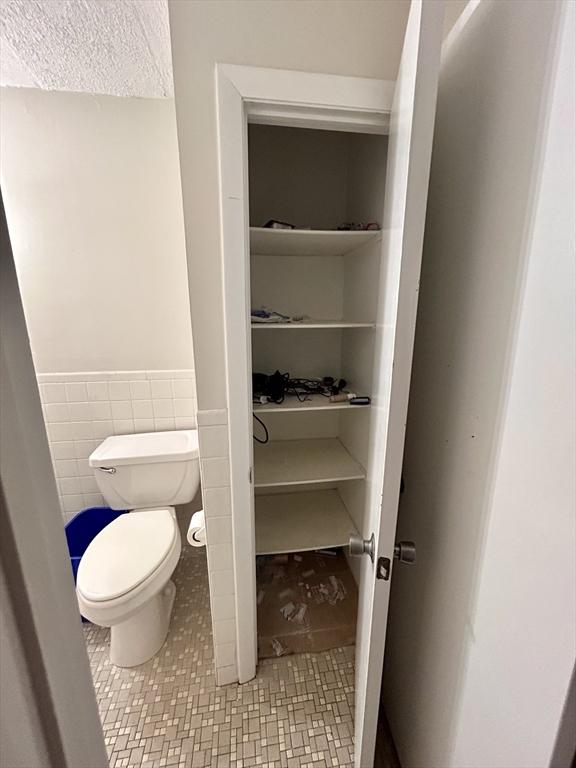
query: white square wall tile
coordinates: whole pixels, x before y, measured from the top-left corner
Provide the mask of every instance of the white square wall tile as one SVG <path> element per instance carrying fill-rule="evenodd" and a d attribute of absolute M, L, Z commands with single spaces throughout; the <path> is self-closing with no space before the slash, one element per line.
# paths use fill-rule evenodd
<path fill-rule="evenodd" d="M 195 429 L 197 425 L 195 416 L 185 417 L 180 417 L 176 416 L 175 419 L 175 428 L 179 430 Z"/>
<path fill-rule="evenodd" d="M 238 673 L 236 664 L 228 666 L 217 667 L 216 671 L 217 683 L 219 686 L 223 686 L 233 684 L 238 682 Z"/>
<path fill-rule="evenodd" d="M 78 474 L 76 461 L 72 460 L 56 460 L 54 463 L 55 474 L 57 478 L 72 477 L 76 477 Z"/>
<path fill-rule="evenodd" d="M 134 418 L 134 426 L 135 432 L 140 433 L 146 433 L 154 431 L 154 419 L 146 419 Z"/>
<path fill-rule="evenodd" d="M 213 622 L 226 619 L 235 618 L 235 598 L 233 594 L 216 596 L 216 595 L 211 594 L 211 598 L 212 618 Z"/>
<path fill-rule="evenodd" d="M 226 619 L 213 622 L 214 643 L 220 645 L 227 643 L 235 643 L 236 639 L 236 623 L 235 619 Z"/>
<path fill-rule="evenodd" d="M 224 667 L 234 665 L 236 662 L 236 648 L 234 643 L 228 643 L 215 646 L 216 660 L 217 667 Z"/>
<path fill-rule="evenodd" d="M 109 400 L 114 401 L 126 401 L 130 399 L 130 383 L 127 381 L 108 381 Z"/>
<path fill-rule="evenodd" d="M 72 427 L 73 437 L 74 440 L 78 440 L 93 439 L 94 435 L 93 428 L 93 423 L 90 421 L 84 421 L 80 422 L 70 422 L 70 426 Z"/>
<path fill-rule="evenodd" d="M 174 418 L 159 418 L 161 419 L 154 418 L 154 431 L 169 431 L 175 429 L 175 422 Z"/>
<path fill-rule="evenodd" d="M 48 437 L 51 442 L 68 441 L 74 440 L 75 436 L 75 430 L 73 424 L 69 422 L 62 423 L 48 424 L 47 429 Z"/>
<path fill-rule="evenodd" d="M 128 400 L 117 401 L 112 401 L 111 404 L 112 417 L 113 421 L 117 421 L 127 419 L 133 419 L 132 401 Z"/>
<path fill-rule="evenodd" d="M 231 517 L 231 499 L 230 488 L 226 486 L 215 488 L 202 488 L 204 509 L 206 517 Z"/>
<path fill-rule="evenodd" d="M 59 403 L 66 402 L 66 395 L 65 384 L 61 383 L 47 383 L 45 384 L 40 384 L 40 395 L 43 403 Z"/>
<path fill-rule="evenodd" d="M 54 442 L 50 444 L 51 453 L 54 460 L 74 459 L 76 458 L 74 441 L 67 441 L 65 442 Z"/>
<path fill-rule="evenodd" d="M 150 382 L 151 386 L 151 394 L 153 399 L 172 399 L 173 395 L 172 386 L 171 380 L 153 380 Z"/>
<path fill-rule="evenodd" d="M 175 414 L 174 413 L 174 404 L 172 399 L 155 399 L 152 401 L 154 418 L 173 418 Z"/>
<path fill-rule="evenodd" d="M 228 429 L 224 424 L 219 426 L 201 426 L 199 429 L 199 438 L 200 454 L 202 458 L 228 457 Z"/>
<path fill-rule="evenodd" d="M 107 382 L 87 382 L 87 390 L 88 400 L 92 402 L 99 401 L 108 401 L 109 399 L 108 385 Z"/>
<path fill-rule="evenodd" d="M 111 405 L 109 401 L 99 401 L 89 403 L 90 409 L 90 419 L 93 421 L 110 421 L 112 417 Z"/>
<path fill-rule="evenodd" d="M 87 390 L 87 386 L 85 382 L 70 382 L 66 384 L 66 394 L 68 402 L 86 402 L 88 399 Z"/>
<path fill-rule="evenodd" d="M 134 432 L 134 423 L 133 419 L 124 419 L 122 420 L 113 420 L 114 434 L 117 435 L 121 435 L 130 434 Z"/>
<path fill-rule="evenodd" d="M 92 507 L 105 506 L 105 502 L 103 496 L 98 493 L 93 494 L 84 494 L 84 507 Z"/>
<path fill-rule="evenodd" d="M 208 458 L 201 460 L 202 468 L 202 481 L 205 489 L 225 486 L 229 485 L 230 480 L 229 463 L 227 458 Z"/>
<path fill-rule="evenodd" d="M 87 459 L 96 447 L 95 441 L 91 440 L 85 440 L 83 441 L 75 441 L 76 459 Z"/>
<path fill-rule="evenodd" d="M 114 429 L 112 420 L 105 421 L 97 421 L 93 422 L 93 433 L 94 437 L 100 442 L 107 437 L 114 434 Z"/>
<path fill-rule="evenodd" d="M 45 405 L 44 408 L 45 418 L 47 423 L 59 423 L 70 422 L 70 413 L 68 403 L 51 403 Z"/>
<path fill-rule="evenodd" d="M 94 475 L 94 469 L 90 466 L 87 458 L 76 459 L 77 472 L 78 476 L 85 476 Z"/>
<path fill-rule="evenodd" d="M 209 543 L 209 552 L 208 556 L 209 560 L 209 565 L 211 572 L 223 571 L 232 568 L 233 564 L 232 546 L 230 542 L 219 542 L 215 539 L 216 543 Z"/>
<path fill-rule="evenodd" d="M 174 398 L 182 398 L 186 399 L 189 398 L 194 399 L 196 395 L 195 384 L 193 379 L 172 379 L 173 394 Z"/>
<path fill-rule="evenodd" d="M 209 574 L 210 592 L 215 597 L 234 594 L 234 583 L 232 570 L 223 570 L 213 571 L 210 566 L 210 560 L 209 563 Z"/>
<path fill-rule="evenodd" d="M 146 380 L 138 381 L 131 381 L 130 384 L 131 400 L 151 400 L 151 393 L 150 382 Z"/>
<path fill-rule="evenodd" d="M 76 477 L 72 477 L 68 478 L 60 478 L 58 481 L 58 487 L 60 494 L 64 495 L 67 494 L 78 494 L 82 492 L 82 490 L 80 478 Z"/>
<path fill-rule="evenodd" d="M 223 425 L 227 423 L 227 409 L 220 409 L 218 410 L 198 410 L 197 417 L 199 426 Z"/>
<path fill-rule="evenodd" d="M 231 542 L 232 540 L 232 524 L 230 516 L 224 517 L 214 517 L 206 516 L 207 537 L 209 544 L 217 544 Z"/>
<path fill-rule="evenodd" d="M 74 495 L 64 495 L 62 498 L 62 505 L 64 512 L 69 513 L 76 513 L 80 511 L 84 508 L 84 496 L 81 494 L 76 494 Z"/>
<path fill-rule="evenodd" d="M 70 417 L 70 421 L 88 421 L 92 420 L 92 404 L 87 402 L 74 402 L 69 404 Z"/>
<path fill-rule="evenodd" d="M 99 493 L 99 489 L 98 485 L 94 476 L 86 476 L 80 478 L 81 489 L 83 493 Z"/>
<path fill-rule="evenodd" d="M 153 419 L 153 409 L 151 400 L 132 400 L 132 410 L 134 419 Z"/>
<path fill-rule="evenodd" d="M 195 401 L 191 398 L 186 399 L 176 399 L 173 401 L 174 405 L 174 411 L 176 416 L 185 417 L 194 416 L 195 412 Z"/>

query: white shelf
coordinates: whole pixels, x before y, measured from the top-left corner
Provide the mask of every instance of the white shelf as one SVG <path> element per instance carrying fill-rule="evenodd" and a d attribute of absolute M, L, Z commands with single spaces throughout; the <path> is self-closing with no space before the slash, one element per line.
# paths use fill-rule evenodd
<path fill-rule="evenodd" d="M 365 470 L 348 452 L 337 438 L 308 439 L 272 441 L 266 444 L 256 443 L 254 447 L 255 471 L 255 488 L 259 488 L 352 480 L 365 478 Z"/>
<path fill-rule="evenodd" d="M 300 402 L 297 397 L 292 395 L 287 395 L 281 403 L 253 404 L 253 409 L 255 413 L 279 413 L 320 411 L 351 410 L 362 410 L 370 407 L 370 404 L 366 405 L 351 405 L 347 402 L 343 402 L 331 403 L 328 397 L 318 394 L 308 395 L 309 399 Z"/>
<path fill-rule="evenodd" d="M 348 546 L 350 533 L 357 533 L 356 528 L 345 507 L 337 491 L 333 490 L 255 496 L 255 529 L 257 554 L 273 554 L 305 551 L 326 548 Z"/>
<path fill-rule="evenodd" d="M 344 255 L 353 251 L 381 235 L 381 231 L 294 230 L 250 227 L 250 250 L 252 255 L 277 256 L 335 256 Z"/>
<path fill-rule="evenodd" d="M 296 330 L 319 329 L 371 328 L 375 328 L 375 323 L 365 322 L 356 322 L 341 320 L 306 320 L 301 322 L 287 323 L 251 323 L 252 330 L 260 329 L 272 330 L 285 329 Z"/>

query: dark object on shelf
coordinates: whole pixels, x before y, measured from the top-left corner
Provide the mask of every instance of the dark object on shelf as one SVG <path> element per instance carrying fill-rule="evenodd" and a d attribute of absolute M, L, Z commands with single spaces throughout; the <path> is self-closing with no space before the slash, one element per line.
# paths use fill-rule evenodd
<path fill-rule="evenodd" d="M 264 404 L 271 401 L 277 404 L 282 403 L 286 395 L 296 396 L 301 403 L 306 400 L 312 395 L 321 395 L 328 397 L 339 394 L 347 385 L 346 380 L 342 379 L 337 380 L 332 377 L 325 377 L 321 379 L 291 378 L 289 373 L 281 373 L 277 370 L 274 374 L 268 375 L 261 373 L 252 373 L 253 400 Z"/>
<path fill-rule="evenodd" d="M 262 373 L 252 373 L 253 399 L 259 399 L 264 397 L 273 402 L 280 403 L 284 400 L 285 395 L 289 378 L 289 373 L 282 374 L 278 370 L 270 376 Z"/>
<path fill-rule="evenodd" d="M 271 219 L 264 224 L 264 228 L 279 229 L 296 229 L 295 225 L 289 223 Z"/>
<path fill-rule="evenodd" d="M 370 397 L 366 396 L 357 396 L 349 399 L 349 404 L 353 406 L 362 406 L 370 404 Z"/>
<path fill-rule="evenodd" d="M 376 222 L 370 222 L 366 223 L 360 222 L 345 222 L 335 228 L 338 231 L 378 231 L 381 229 L 379 224 Z"/>

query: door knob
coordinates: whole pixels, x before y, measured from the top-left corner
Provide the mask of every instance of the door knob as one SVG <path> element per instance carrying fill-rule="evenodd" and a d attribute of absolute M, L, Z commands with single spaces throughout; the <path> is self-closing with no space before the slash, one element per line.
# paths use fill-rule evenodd
<path fill-rule="evenodd" d="M 416 560 L 416 547 L 414 541 L 399 541 L 394 548 L 394 558 L 405 564 L 414 564 Z"/>
<path fill-rule="evenodd" d="M 372 562 L 374 562 L 375 548 L 375 538 L 373 532 L 370 539 L 363 539 L 359 534 L 350 534 L 349 543 L 350 554 L 356 556 L 360 556 L 365 554 L 369 555 Z"/>

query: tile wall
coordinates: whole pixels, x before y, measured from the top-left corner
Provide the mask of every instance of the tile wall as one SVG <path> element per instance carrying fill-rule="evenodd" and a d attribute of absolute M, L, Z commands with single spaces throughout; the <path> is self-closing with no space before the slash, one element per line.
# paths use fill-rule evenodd
<path fill-rule="evenodd" d="M 199 441 L 201 461 L 201 478 L 203 493 L 203 506 L 206 520 L 208 545 L 207 550 L 216 675 L 218 685 L 225 685 L 238 680 L 236 648 L 236 604 L 233 568 L 232 529 L 227 410 L 199 410 L 198 415 Z"/>
<path fill-rule="evenodd" d="M 39 374 L 38 379 L 49 444 L 55 470 L 63 517 L 66 521 L 83 508 L 105 504 L 88 463 L 88 455 L 108 435 L 198 427 L 202 492 L 207 531 L 207 555 L 217 684 L 224 685 L 238 680 L 236 649 L 236 602 L 233 570 L 232 529 L 227 410 L 197 410 L 194 372 L 190 370 L 139 371 Z"/>
<path fill-rule="evenodd" d="M 103 505 L 93 473 L 88 464 L 88 456 L 103 439 L 111 435 L 196 427 L 196 390 L 193 370 L 157 370 L 153 371 L 77 372 L 37 375 L 51 454 L 54 466 L 62 512 L 65 522 L 84 507 Z"/>

